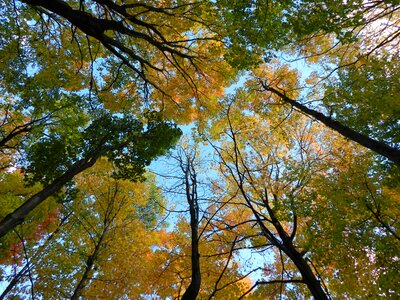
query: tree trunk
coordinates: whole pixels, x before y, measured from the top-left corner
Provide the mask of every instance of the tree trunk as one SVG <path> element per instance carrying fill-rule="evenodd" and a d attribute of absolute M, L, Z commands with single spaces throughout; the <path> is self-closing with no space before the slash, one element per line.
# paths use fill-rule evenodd
<path fill-rule="evenodd" d="M 52 183 L 36 194 L 30 198 L 19 207 L 11 213 L 6 216 L 0 223 L 0 238 L 1 238 L 18 225 L 22 223 L 27 215 L 40 204 L 49 197 L 54 194 L 58 191 L 76 175 L 88 168 L 94 165 L 96 161 L 100 156 L 101 152 L 97 152 L 89 158 L 81 160 L 74 164 L 62 175 L 56 179 Z"/>
<path fill-rule="evenodd" d="M 327 295 L 323 289 L 321 283 L 317 278 L 309 265 L 302 255 L 302 254 L 297 251 L 292 243 L 288 245 L 284 243 L 283 250 L 288 257 L 292 260 L 301 274 L 304 281 L 313 296 L 317 300 L 327 300 L 329 299 Z"/>
<path fill-rule="evenodd" d="M 291 99 L 284 94 L 277 90 L 271 87 L 269 87 L 263 84 L 264 89 L 273 93 L 281 98 L 284 102 L 289 104 L 298 109 L 305 114 L 314 118 L 321 122 L 325 125 L 347 138 L 387 158 L 398 166 L 400 167 L 400 150 L 392 147 L 384 143 L 371 138 L 354 130 L 331 118 L 326 116 L 321 113 L 307 107 L 292 99 Z"/>
<path fill-rule="evenodd" d="M 196 299 L 197 296 L 199 292 L 201 283 L 200 262 L 200 255 L 198 249 L 198 240 L 196 235 L 196 240 L 194 239 L 192 234 L 192 240 L 191 247 L 192 245 L 191 258 L 191 271 L 192 269 L 191 278 L 191 282 L 189 286 L 186 290 L 182 297 L 182 300 L 191 300 Z"/>
<path fill-rule="evenodd" d="M 296 247 L 294 246 L 293 241 L 295 234 L 289 235 L 285 230 L 277 218 L 275 213 L 269 204 L 267 198 L 266 194 L 264 203 L 265 203 L 267 210 L 272 222 L 272 224 L 275 228 L 281 240 L 281 242 L 276 246 L 280 249 L 289 257 L 296 266 L 298 270 L 301 274 L 304 282 L 307 286 L 313 296 L 317 300 L 328 300 L 328 297 L 326 293 L 323 289 L 320 281 L 319 281 L 306 260 L 301 253 L 297 251 Z M 293 227 L 297 227 L 297 223 L 296 225 Z M 274 196 L 274 198 L 278 196 Z M 296 222 L 296 218 L 294 222 Z"/>
<path fill-rule="evenodd" d="M 186 196 L 189 206 L 190 215 L 191 237 L 191 282 L 182 297 L 182 300 L 191 300 L 196 299 L 200 289 L 201 281 L 200 263 L 199 244 L 198 231 L 199 215 L 199 211 L 197 195 L 197 181 L 192 159 L 188 156 L 185 158 L 187 159 L 185 169 L 181 162 L 181 167 L 185 174 L 185 179 Z"/>

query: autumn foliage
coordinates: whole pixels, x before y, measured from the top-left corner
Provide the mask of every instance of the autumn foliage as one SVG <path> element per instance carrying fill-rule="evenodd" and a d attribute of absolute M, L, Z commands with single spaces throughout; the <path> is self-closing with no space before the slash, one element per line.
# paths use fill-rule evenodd
<path fill-rule="evenodd" d="M 400 265 L 400 84 L 399 43 L 400 7 L 398 1 L 290 1 L 261 0 L 215 1 L 10 0 L 1 2 L 0 16 L 0 299 L 340 299 L 399 299 Z"/>

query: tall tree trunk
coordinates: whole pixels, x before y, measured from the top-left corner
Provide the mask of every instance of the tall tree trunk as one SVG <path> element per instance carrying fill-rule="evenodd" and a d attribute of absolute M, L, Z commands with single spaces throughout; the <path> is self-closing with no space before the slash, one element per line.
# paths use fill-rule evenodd
<path fill-rule="evenodd" d="M 298 109 L 302 112 L 309 116 L 314 118 L 338 133 L 347 138 L 387 158 L 398 166 L 400 167 L 400 150 L 390 146 L 384 143 L 371 138 L 354 130 L 331 118 L 326 116 L 321 113 L 307 107 L 292 99 L 288 97 L 283 93 L 273 88 L 263 84 L 263 88 L 267 91 L 269 91 L 278 96 L 286 103 Z"/>
<path fill-rule="evenodd" d="M 201 284 L 200 261 L 200 257 L 198 244 L 197 229 L 193 230 L 193 228 L 192 227 L 191 252 L 191 282 L 182 297 L 182 300 L 191 300 L 196 299 L 197 296 L 199 292 Z M 196 231 L 196 234 L 194 234 L 194 231 Z"/>
<path fill-rule="evenodd" d="M 327 294 L 323 289 L 320 280 L 318 280 L 316 276 L 312 270 L 309 264 L 304 257 L 296 248 L 293 244 L 293 240 L 294 236 L 290 237 L 286 232 L 281 224 L 276 217 L 269 205 L 268 204 L 267 208 L 273 224 L 278 233 L 281 240 L 279 247 L 293 262 L 296 266 L 298 270 L 301 274 L 304 281 L 311 293 L 315 299 L 327 300 L 328 298 Z"/>
<path fill-rule="evenodd" d="M 191 300 L 195 299 L 198 295 L 200 289 L 201 283 L 200 260 L 199 247 L 198 226 L 199 220 L 199 211 L 197 193 L 197 184 L 196 173 L 194 169 L 193 162 L 193 158 L 190 157 L 188 153 L 186 153 L 186 164 L 182 164 L 181 160 L 181 167 L 184 172 L 184 176 L 186 195 L 187 201 L 189 205 L 190 216 L 191 236 L 191 282 L 182 297 L 182 300 Z"/>
<path fill-rule="evenodd" d="M 301 274 L 304 281 L 313 296 L 317 300 L 327 300 L 329 299 L 326 293 L 323 289 L 320 280 L 318 280 L 316 276 L 312 270 L 309 264 L 306 260 L 302 255 L 302 254 L 297 251 L 293 245 L 293 244 L 289 245 L 285 244 L 284 247 L 284 251 L 294 263 Z"/>
<path fill-rule="evenodd" d="M 23 222 L 25 217 L 40 204 L 49 197 L 57 192 L 76 175 L 90 167 L 93 166 L 96 161 L 100 156 L 102 152 L 98 152 L 88 158 L 83 159 L 74 164 L 62 175 L 53 181 L 52 183 L 30 198 L 19 207 L 5 217 L 0 223 L 0 238 L 2 237 L 17 226 Z"/>
<path fill-rule="evenodd" d="M 320 281 L 314 273 L 306 259 L 304 258 L 303 254 L 298 251 L 293 243 L 294 235 L 289 236 L 277 218 L 274 212 L 268 203 L 267 196 L 265 196 L 265 200 L 264 202 L 268 211 L 268 214 L 277 233 L 278 233 L 280 241 L 274 237 L 273 233 L 266 227 L 257 212 L 253 209 L 253 213 L 256 214 L 257 223 L 258 223 L 267 239 L 287 255 L 296 266 L 298 270 L 302 276 L 303 281 L 307 286 L 309 290 L 313 296 L 315 300 L 327 300 L 329 299 L 326 292 L 323 289 Z"/>

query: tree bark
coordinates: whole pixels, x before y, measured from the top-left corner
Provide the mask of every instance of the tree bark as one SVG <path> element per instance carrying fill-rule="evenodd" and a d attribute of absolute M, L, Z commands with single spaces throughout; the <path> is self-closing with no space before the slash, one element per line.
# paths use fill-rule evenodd
<path fill-rule="evenodd" d="M 387 158 L 399 167 L 400 167 L 400 150 L 390 146 L 384 143 L 371 138 L 354 130 L 331 118 L 326 116 L 321 113 L 307 107 L 292 99 L 288 97 L 283 93 L 271 87 L 267 86 L 263 84 L 264 89 L 273 93 L 278 96 L 286 103 L 298 109 L 307 115 L 316 119 L 333 130 L 345 137 Z"/>
<path fill-rule="evenodd" d="M 323 289 L 320 280 L 319 281 L 308 263 L 301 253 L 297 251 L 291 240 L 284 239 L 281 247 L 283 252 L 291 259 L 298 269 L 302 276 L 303 281 L 307 286 L 313 296 L 317 300 L 328 300 L 328 297 L 326 293 Z"/>
<path fill-rule="evenodd" d="M 49 197 L 54 194 L 58 191 L 76 175 L 90 167 L 93 166 L 102 153 L 100 150 L 92 155 L 88 158 L 80 160 L 74 164 L 62 175 L 53 181 L 52 183 L 30 198 L 19 207 L 11 213 L 6 216 L 0 223 L 0 238 L 1 238 L 18 225 L 22 223 L 27 215 L 40 204 Z"/>
<path fill-rule="evenodd" d="M 194 169 L 193 162 L 188 153 L 187 155 L 185 167 L 181 161 L 181 167 L 184 171 L 186 196 L 189 206 L 190 215 L 191 237 L 191 282 L 182 297 L 182 300 L 192 300 L 197 298 L 200 289 L 201 283 L 200 261 L 199 246 L 198 228 L 199 218 L 199 211 L 197 195 L 197 184 L 196 173 Z"/>
<path fill-rule="evenodd" d="M 302 282 L 306 284 L 309 290 L 313 296 L 315 300 L 327 300 L 329 299 L 327 295 L 323 289 L 320 281 L 316 277 L 314 273 L 309 265 L 302 255 L 293 247 L 286 247 L 289 245 L 285 245 L 284 248 L 287 248 L 284 251 L 287 256 L 291 259 L 298 269 L 302 276 Z"/>
<path fill-rule="evenodd" d="M 64 1 L 58 0 L 46 1 L 48 0 L 21 0 L 29 5 L 34 6 L 39 6 L 66 19 L 67 20 L 84 32 L 84 33 L 97 39 L 101 39 L 105 30 L 109 29 L 111 30 L 116 28 L 113 27 L 120 27 L 117 22 L 110 20 L 101 20 L 96 18 L 91 15 L 80 10 L 75 10 Z"/>
<path fill-rule="evenodd" d="M 192 234 L 192 240 L 191 244 L 192 248 L 191 255 L 191 282 L 182 297 L 182 300 L 191 300 L 196 299 L 200 289 L 201 284 L 200 261 L 200 255 L 198 249 L 198 242 L 197 235 L 194 239 Z M 192 232 L 193 234 L 193 229 Z"/>
<path fill-rule="evenodd" d="M 267 199 L 267 195 L 265 195 L 265 204 L 273 226 L 274 226 L 278 234 L 281 241 L 276 246 L 284 252 L 292 261 L 296 266 L 299 272 L 301 273 L 303 281 L 307 286 L 313 296 L 317 300 L 328 300 L 328 297 L 326 293 L 323 289 L 321 283 L 317 278 L 310 266 L 302 254 L 296 248 L 293 243 L 294 235 L 290 235 L 286 232 L 281 224 L 277 218 L 273 210 L 270 206 Z M 269 232 L 267 238 L 272 234 Z"/>

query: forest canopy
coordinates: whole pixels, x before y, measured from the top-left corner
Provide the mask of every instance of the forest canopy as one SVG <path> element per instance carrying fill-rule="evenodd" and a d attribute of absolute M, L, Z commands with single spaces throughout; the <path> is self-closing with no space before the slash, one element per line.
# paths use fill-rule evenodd
<path fill-rule="evenodd" d="M 400 297 L 400 90 L 400 4 L 397 0 L 309 1 L 270 1 L 248 0 L 239 1 L 43 0 L 2 0 L 0 11 L 0 299 L 349 299 L 396 299 Z"/>

